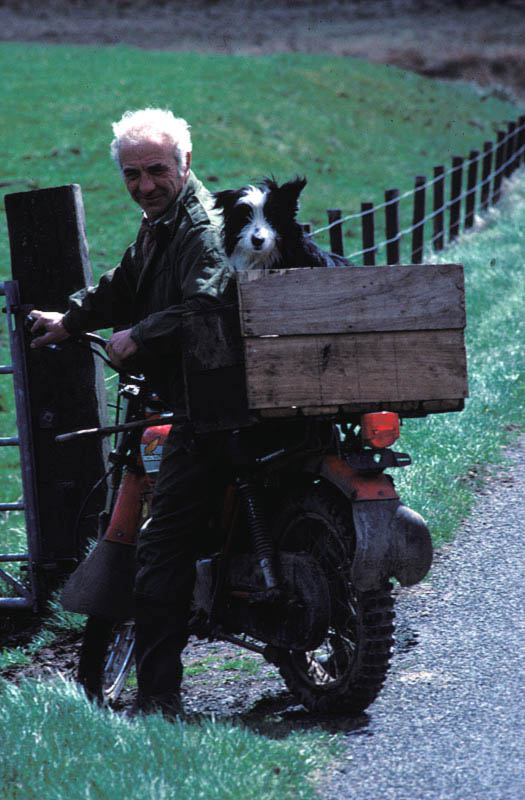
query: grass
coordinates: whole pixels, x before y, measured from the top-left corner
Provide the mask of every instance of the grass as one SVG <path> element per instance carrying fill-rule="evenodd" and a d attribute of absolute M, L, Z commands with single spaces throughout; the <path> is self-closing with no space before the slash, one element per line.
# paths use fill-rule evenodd
<path fill-rule="evenodd" d="M 423 420 L 405 420 L 400 446 L 412 454 L 415 463 L 408 470 L 395 473 L 396 483 L 405 502 L 418 510 L 429 523 L 435 544 L 450 540 L 462 519 L 467 516 L 475 499 L 475 491 L 484 477 L 487 466 L 499 461 L 502 445 L 511 443 L 523 426 L 523 410 L 525 403 L 525 355 L 523 347 L 523 310 L 525 306 L 525 291 L 523 254 L 525 242 L 525 177 L 521 175 L 512 181 L 512 190 L 486 219 L 482 230 L 462 237 L 435 261 L 464 263 L 467 309 L 466 337 L 470 395 L 464 411 L 458 414 L 432 415 Z"/>
<path fill-rule="evenodd" d="M 436 82 L 396 68 L 370 64 L 356 60 L 306 55 L 284 55 L 235 57 L 141 51 L 128 47 L 45 47 L 3 43 L 0 47 L 4 117 L 11 123 L 0 141 L 3 184 L 9 192 L 76 182 L 82 186 L 94 272 L 112 267 L 136 232 L 137 220 L 123 191 L 120 178 L 107 157 L 112 123 L 126 108 L 147 105 L 168 105 L 191 122 L 195 148 L 193 164 L 197 173 L 213 190 L 241 185 L 272 172 L 282 181 L 295 173 L 306 174 L 310 182 L 303 195 L 302 218 L 317 227 L 326 222 L 325 209 L 336 205 L 346 214 L 358 211 L 362 200 L 381 202 L 384 188 L 410 189 L 415 174 L 430 174 L 434 164 L 449 164 L 452 154 L 464 155 L 494 136 L 496 128 L 518 115 L 514 105 L 489 97 L 484 100 L 471 87 Z M 8 265 L 6 239 L 1 236 L 0 263 Z M 354 249 L 360 231 L 347 230 L 348 247 Z"/>
<path fill-rule="evenodd" d="M 51 645 L 59 634 L 66 632 L 80 632 L 84 629 L 86 617 L 81 614 L 65 611 L 61 605 L 58 591 L 47 602 L 38 633 L 32 637 L 28 643 L 16 647 L 4 648 L 0 651 L 0 676 L 4 670 L 15 667 L 19 667 L 31 663 L 35 653 L 43 647 Z"/>
<path fill-rule="evenodd" d="M 258 800 L 262 797 L 272 800 L 305 800 L 312 797 L 312 779 L 338 751 L 336 743 L 325 733 L 293 733 L 283 740 L 272 741 L 246 728 L 214 720 L 167 722 L 159 715 L 133 722 L 92 706 L 76 686 L 59 678 L 51 682 L 25 681 L 18 686 L 5 683 L 0 688 L 0 724 L 4 754 L 0 768 L 0 795 L 3 800 L 63 800 L 96 800 L 125 797 L 131 800 L 165 800 L 181 797 L 206 800 Z"/>
<path fill-rule="evenodd" d="M 326 223 L 325 208 L 337 205 L 346 215 L 358 211 L 361 199 L 381 203 L 384 188 L 411 189 L 414 174 L 431 174 L 434 164 L 449 164 L 452 154 L 466 155 L 519 113 L 514 105 L 478 93 L 473 87 L 435 82 L 392 68 L 352 60 L 296 55 L 237 57 L 148 52 L 128 48 L 52 47 L 0 43 L 0 65 L 3 77 L 3 117 L 10 123 L 0 134 L 0 183 L 7 193 L 76 182 L 82 186 L 94 276 L 114 265 L 137 229 L 138 211 L 133 210 L 107 154 L 112 122 L 128 107 L 166 104 L 193 123 L 195 171 L 213 189 L 239 185 L 272 172 L 281 181 L 297 172 L 308 176 L 301 217 L 318 227 Z M 200 798 L 311 798 L 314 777 L 336 750 L 325 734 L 296 732 L 277 742 L 238 726 L 212 720 L 169 725 L 158 717 L 132 723 L 90 706 L 73 685 L 60 680 L 2 685 L 0 701 L 1 750 L 0 791 L 1 798 L 163 798 L 181 796 Z M 402 498 L 428 518 L 436 543 L 449 538 L 469 510 L 485 464 L 497 460 L 502 445 L 511 441 L 523 406 L 523 362 L 518 337 L 524 283 L 515 264 L 522 264 L 525 217 L 525 185 L 516 181 L 515 194 L 488 218 L 483 230 L 462 240 L 442 258 L 465 263 L 468 306 L 468 349 L 471 396 L 465 412 L 405 422 L 401 446 L 414 456 L 414 466 L 395 475 Z M 45 620 L 39 638 L 17 651 L 4 651 L 2 659 L 27 659 L 63 627 L 81 625 L 81 618 L 68 618 L 56 605 Z M 10 552 L 24 549 L 23 515 L 11 512 L 0 520 L 0 550 Z M 14 448 L 1 448 L 0 471 L 6 500 L 16 500 L 21 491 Z M 12 435 L 15 425 L 10 391 L 2 385 L 0 395 L 2 435 Z M 10 278 L 8 239 L 3 214 L 0 218 L 0 279 Z M 359 229 L 346 229 L 346 250 L 359 249 Z M 6 330 L 0 328 L 0 356 L 8 363 Z M 230 669 L 252 671 L 252 659 L 239 659 Z"/>

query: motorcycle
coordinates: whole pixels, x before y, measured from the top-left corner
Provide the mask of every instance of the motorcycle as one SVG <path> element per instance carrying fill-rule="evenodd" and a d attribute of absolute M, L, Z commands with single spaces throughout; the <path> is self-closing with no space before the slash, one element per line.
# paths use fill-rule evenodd
<path fill-rule="evenodd" d="M 277 667 L 291 694 L 310 711 L 357 716 L 375 700 L 384 683 L 389 667 L 394 639 L 393 578 L 406 587 L 424 579 L 432 560 L 431 536 L 422 517 L 402 504 L 387 469 L 408 467 L 411 457 L 390 449 L 399 437 L 399 415 L 382 411 L 345 418 L 337 422 L 305 417 L 294 421 L 272 421 L 227 432 L 228 467 L 215 512 L 209 522 L 208 545 L 197 561 L 190 634 L 202 639 L 223 640 L 257 653 Z M 95 547 L 71 575 L 62 592 L 62 604 L 66 609 L 88 614 L 78 668 L 78 680 L 90 697 L 111 705 L 118 699 L 133 664 L 132 596 L 136 537 L 149 514 L 151 496 L 170 425 L 189 425 L 164 411 L 141 376 L 121 376 L 118 418 L 114 426 L 96 431 L 99 435 L 117 433 L 110 459 L 112 468 L 106 507 L 100 516 L 100 535 Z M 100 354 L 104 341 L 92 334 L 86 334 Z M 86 432 L 76 432 L 56 437 L 61 441 Z"/>

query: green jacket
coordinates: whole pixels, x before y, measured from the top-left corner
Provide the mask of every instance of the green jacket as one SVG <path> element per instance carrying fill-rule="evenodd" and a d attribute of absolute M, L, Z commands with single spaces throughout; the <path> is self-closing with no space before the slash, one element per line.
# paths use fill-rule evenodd
<path fill-rule="evenodd" d="M 81 290 L 70 297 L 68 310 L 63 321 L 67 331 L 73 335 L 85 331 L 111 327 L 122 328 L 131 327 L 131 335 L 138 347 L 136 364 L 147 376 L 153 387 L 170 406 L 179 408 L 183 406 L 181 335 L 182 314 L 205 308 L 233 299 L 233 270 L 222 247 L 220 218 L 213 209 L 213 198 L 191 171 L 187 182 L 172 205 L 153 227 L 154 245 L 145 260 L 143 253 L 143 242 L 148 226 L 143 220 L 136 241 L 126 251 L 120 264 L 102 276 L 97 286 Z"/>

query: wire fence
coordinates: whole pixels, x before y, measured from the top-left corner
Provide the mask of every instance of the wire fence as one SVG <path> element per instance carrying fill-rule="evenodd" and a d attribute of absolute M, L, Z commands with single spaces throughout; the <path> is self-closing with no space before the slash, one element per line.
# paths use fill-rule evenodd
<path fill-rule="evenodd" d="M 467 157 L 453 156 L 451 167 L 434 166 L 432 179 L 422 175 L 415 176 L 414 188 L 401 194 L 397 188 L 386 189 L 384 202 L 377 204 L 362 201 L 360 212 L 343 216 L 340 209 L 327 209 L 328 225 L 311 231 L 311 225 L 304 225 L 305 229 L 312 237 L 329 232 L 331 250 L 353 261 L 360 258 L 364 266 L 374 265 L 381 254 L 381 262 L 390 265 L 400 264 L 402 248 L 407 251 L 406 263 L 421 264 L 425 247 L 430 245 L 435 252 L 456 240 L 462 230 L 473 229 L 477 217 L 497 205 L 501 197 L 503 181 L 511 176 L 525 162 L 525 114 L 516 121 L 509 122 L 506 131 L 498 131 L 496 141 L 485 141 L 482 150 L 472 149 Z M 344 226 L 356 220 L 361 220 L 362 249 L 349 253 L 344 252 Z M 400 226 L 400 203 L 412 202 L 412 223 L 404 228 Z M 381 211 L 384 217 L 382 226 L 377 219 Z M 432 223 L 429 242 L 427 223 Z"/>

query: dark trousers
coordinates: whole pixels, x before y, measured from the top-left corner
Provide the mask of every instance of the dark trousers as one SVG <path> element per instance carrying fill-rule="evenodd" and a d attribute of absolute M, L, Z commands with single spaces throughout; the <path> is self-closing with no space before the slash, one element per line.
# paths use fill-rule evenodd
<path fill-rule="evenodd" d="M 172 429 L 164 447 L 163 457 L 152 501 L 152 517 L 140 533 L 137 549 L 137 571 L 134 596 L 136 632 L 136 659 L 139 708 L 159 707 L 168 710 L 177 698 L 182 677 L 181 651 L 187 643 L 188 633 L 187 628 L 195 576 L 195 560 L 207 537 L 210 514 L 224 484 L 224 433 L 212 434 L 195 441 L 189 436 Z"/>

